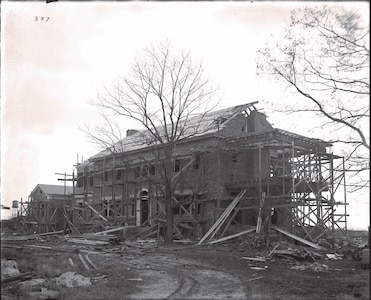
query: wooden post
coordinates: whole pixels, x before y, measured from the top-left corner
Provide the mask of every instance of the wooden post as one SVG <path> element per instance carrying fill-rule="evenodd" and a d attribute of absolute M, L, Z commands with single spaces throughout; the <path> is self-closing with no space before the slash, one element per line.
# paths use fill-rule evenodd
<path fill-rule="evenodd" d="M 344 189 L 344 201 L 345 223 L 345 231 L 346 235 L 348 235 L 347 228 L 347 193 L 346 188 L 345 165 L 345 160 L 343 156 L 343 173 Z"/>
<path fill-rule="evenodd" d="M 292 161 L 291 166 L 292 184 L 292 195 L 291 202 L 295 202 L 296 201 L 295 190 L 295 175 L 294 171 L 295 157 L 295 148 L 294 141 L 292 141 Z M 291 220 L 290 229 L 292 233 L 293 228 L 294 218 L 291 216 L 292 217 Z M 293 207 L 292 206 L 291 210 L 294 214 L 297 212 L 293 210 L 297 210 Z"/>

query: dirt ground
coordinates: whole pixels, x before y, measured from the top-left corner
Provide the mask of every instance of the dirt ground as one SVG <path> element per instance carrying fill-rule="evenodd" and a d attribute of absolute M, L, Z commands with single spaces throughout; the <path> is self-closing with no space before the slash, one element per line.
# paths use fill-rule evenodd
<path fill-rule="evenodd" d="M 21 272 L 32 272 L 32 278 L 42 278 L 47 280 L 42 286 L 25 287 L 20 280 L 2 285 L 2 299 L 48 299 L 45 295 L 36 295 L 31 293 L 42 288 L 58 291 L 59 295 L 51 299 L 193 299 L 336 299 L 344 300 L 359 299 L 370 299 L 370 267 L 362 265 L 361 261 L 347 258 L 335 260 L 320 259 L 302 261 L 288 257 L 274 257 L 268 260 L 262 259 L 273 249 L 249 249 L 237 247 L 239 241 L 232 243 L 199 246 L 179 244 L 166 245 L 153 243 L 151 247 L 115 245 L 105 246 L 93 246 L 68 243 L 62 238 L 53 237 L 53 240 L 13 242 L 2 242 L 1 258 L 8 260 L 12 259 L 16 261 Z M 52 278 L 68 271 L 73 271 L 91 279 L 92 285 L 87 287 L 78 287 L 68 288 L 57 285 Z M 87 256 L 95 267 L 85 268 L 80 258 L 81 254 Z"/>

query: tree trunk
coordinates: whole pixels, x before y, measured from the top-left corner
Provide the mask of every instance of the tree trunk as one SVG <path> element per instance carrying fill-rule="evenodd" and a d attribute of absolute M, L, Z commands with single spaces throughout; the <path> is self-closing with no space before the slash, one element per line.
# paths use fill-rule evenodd
<path fill-rule="evenodd" d="M 165 201 L 166 221 L 165 239 L 165 243 L 169 243 L 173 242 L 173 214 L 172 201 L 171 191 L 167 191 L 169 190 L 167 189 L 165 197 Z"/>
<path fill-rule="evenodd" d="M 173 209 L 172 205 L 173 189 L 173 184 L 172 180 L 173 176 L 173 168 L 174 168 L 172 160 L 172 155 L 174 146 L 170 141 L 165 150 L 166 163 L 165 164 L 165 200 L 166 222 L 165 239 L 165 243 L 169 243 L 173 242 Z"/>

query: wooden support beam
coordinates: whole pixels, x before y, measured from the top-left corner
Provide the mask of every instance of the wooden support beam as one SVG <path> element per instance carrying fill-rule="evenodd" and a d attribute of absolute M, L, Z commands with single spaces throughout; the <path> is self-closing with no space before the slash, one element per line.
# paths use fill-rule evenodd
<path fill-rule="evenodd" d="M 233 214 L 230 218 L 227 224 L 221 234 L 221 236 L 222 238 L 227 231 L 233 220 L 240 211 L 240 209 L 238 208 L 236 208 L 234 213 Z"/>
<path fill-rule="evenodd" d="M 222 214 L 220 217 L 209 230 L 201 239 L 198 244 L 202 243 L 208 238 L 212 239 L 213 237 L 220 228 L 236 205 L 246 192 L 248 190 L 244 189 L 246 190 L 241 191 L 226 209 Z"/>
<path fill-rule="evenodd" d="M 49 221 L 52 222 L 53 219 L 56 213 L 58 208 L 56 207 L 54 210 L 54 211 L 52 215 L 53 216 L 51 216 Z"/>
<path fill-rule="evenodd" d="M 89 262 L 92 267 L 97 270 L 97 269 L 96 265 L 92 262 L 87 253 L 85 256 L 86 261 Z"/>
<path fill-rule="evenodd" d="M 28 272 L 24 273 L 21 273 L 21 274 L 6 278 L 2 279 L 1 280 L 1 285 L 6 284 L 4 283 L 8 283 L 10 282 L 19 280 L 25 277 L 33 275 L 32 274 L 32 272 Z"/>
<path fill-rule="evenodd" d="M 264 207 L 265 197 L 265 192 L 262 192 L 260 201 L 259 212 L 258 221 L 257 219 L 256 233 L 260 233 L 262 226 L 263 211 Z"/>
<path fill-rule="evenodd" d="M 237 237 L 253 232 L 257 229 L 254 228 L 253 228 L 246 230 L 239 233 L 234 234 L 226 237 L 224 237 L 220 239 L 209 242 L 206 244 L 213 244 L 229 240 L 234 238 Z"/>
<path fill-rule="evenodd" d="M 89 270 L 90 269 L 88 265 L 83 258 L 83 257 L 79 252 L 78 256 L 83 265 L 86 270 Z"/>
<path fill-rule="evenodd" d="M 194 217 L 180 202 L 174 197 L 173 196 L 173 200 L 178 204 L 179 204 L 181 211 L 182 209 L 185 213 L 186 214 L 191 218 L 194 223 L 197 223 L 197 221 Z"/>
<path fill-rule="evenodd" d="M 275 230 L 285 235 L 302 243 L 314 248 L 318 250 L 324 250 L 326 249 L 322 247 L 317 244 L 315 244 L 306 240 L 295 235 L 285 231 L 281 229 L 276 227 Z"/>
<path fill-rule="evenodd" d="M 75 230 L 76 230 L 77 233 L 81 234 L 81 233 L 76 227 L 69 219 L 67 215 L 64 213 L 63 214 L 63 215 L 67 221 L 68 223 L 71 227 L 72 228 Z"/>
<path fill-rule="evenodd" d="M 307 231 L 305 227 L 296 215 L 294 211 L 293 213 L 289 208 L 286 209 L 292 214 L 295 219 L 299 224 L 305 232 L 306 233 L 306 237 L 307 235 L 311 240 L 313 243 L 314 241 L 312 237 L 308 231 Z"/>
<path fill-rule="evenodd" d="M 108 205 L 104 203 L 102 203 L 105 208 L 104 210 L 107 209 L 115 213 L 119 216 L 122 216 L 122 214 L 111 207 L 111 205 Z"/>
<path fill-rule="evenodd" d="M 196 158 L 192 158 L 180 171 L 173 176 L 172 181 L 172 182 L 176 182 L 175 181 L 177 178 L 178 177 L 190 166 L 191 166 L 195 159 Z"/>
<path fill-rule="evenodd" d="M 156 225 L 153 225 L 140 232 L 135 234 L 132 236 L 128 238 L 127 239 L 127 240 L 131 239 L 138 238 L 143 235 L 144 235 L 144 233 L 154 229 L 154 228 L 158 226 L 158 224 L 154 224 Z"/>
<path fill-rule="evenodd" d="M 85 204 L 86 205 L 103 220 L 106 222 L 108 222 L 108 220 L 104 217 L 96 210 L 90 205 L 86 202 L 84 202 Z"/>
<path fill-rule="evenodd" d="M 131 227 L 137 227 L 135 226 L 121 226 L 123 227 L 119 227 L 103 231 L 101 231 L 93 234 L 97 235 L 101 235 L 101 234 L 103 235 L 109 233 L 118 231 Z"/>

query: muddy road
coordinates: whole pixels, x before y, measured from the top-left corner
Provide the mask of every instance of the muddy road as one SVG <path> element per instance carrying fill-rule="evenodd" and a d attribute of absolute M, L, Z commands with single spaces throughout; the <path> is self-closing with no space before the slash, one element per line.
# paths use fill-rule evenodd
<path fill-rule="evenodd" d="M 131 295 L 127 295 L 127 299 L 252 299 L 251 294 L 244 287 L 240 279 L 234 275 L 210 265 L 191 259 L 184 259 L 168 254 L 162 255 L 143 256 L 129 262 L 128 265 L 136 269 L 138 277 L 137 286 L 141 291 Z"/>

